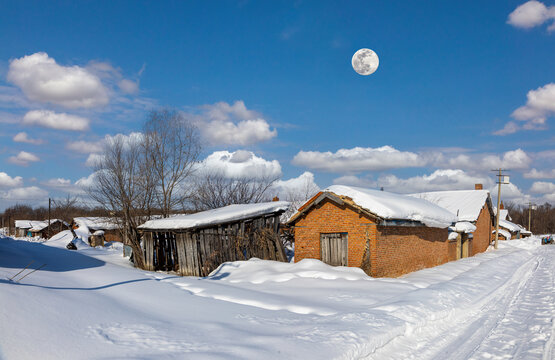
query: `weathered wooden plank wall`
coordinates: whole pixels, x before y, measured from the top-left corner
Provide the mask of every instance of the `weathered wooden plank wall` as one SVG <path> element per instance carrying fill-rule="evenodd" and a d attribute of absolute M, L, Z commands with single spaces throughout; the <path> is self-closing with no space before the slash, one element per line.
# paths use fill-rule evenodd
<path fill-rule="evenodd" d="M 270 260 L 286 261 L 285 251 L 279 237 L 279 214 L 266 217 L 262 217 L 230 224 L 182 232 L 148 231 L 143 232 L 143 240 L 145 252 L 145 260 L 147 268 L 152 270 L 175 271 L 182 276 L 206 276 L 224 262 L 242 260 L 247 260 L 253 257 Z"/>

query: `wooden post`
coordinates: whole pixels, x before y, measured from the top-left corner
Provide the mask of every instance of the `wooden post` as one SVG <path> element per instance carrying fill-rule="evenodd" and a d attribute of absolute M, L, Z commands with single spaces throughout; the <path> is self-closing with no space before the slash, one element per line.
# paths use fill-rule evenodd
<path fill-rule="evenodd" d="M 154 269 L 154 249 L 153 238 L 153 233 L 149 231 L 145 232 L 144 231 L 143 238 L 145 250 L 145 270 L 153 271 Z"/>

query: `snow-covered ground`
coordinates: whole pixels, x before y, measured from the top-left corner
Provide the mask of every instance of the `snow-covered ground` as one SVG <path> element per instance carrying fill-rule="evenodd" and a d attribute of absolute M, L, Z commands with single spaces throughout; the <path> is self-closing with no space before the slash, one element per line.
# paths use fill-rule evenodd
<path fill-rule="evenodd" d="M 376 279 L 368 277 L 359 269 L 328 266 L 316 260 L 304 260 L 295 264 L 256 260 L 223 264 L 207 278 L 184 277 L 134 269 L 121 255 L 121 246 L 114 245 L 108 248 L 90 248 L 82 242 L 74 252 L 64 248 L 72 235 L 61 233 L 57 238 L 43 243 L 22 241 L 5 238 L 0 239 L 0 359 L 182 359 L 289 359 L 293 358 L 348 359 L 554 359 L 555 353 L 555 245 L 540 246 L 539 238 L 501 242 L 498 250 L 412 273 L 398 279 Z M 31 269 L 47 265 L 17 283 L 7 280 L 32 261 Z"/>

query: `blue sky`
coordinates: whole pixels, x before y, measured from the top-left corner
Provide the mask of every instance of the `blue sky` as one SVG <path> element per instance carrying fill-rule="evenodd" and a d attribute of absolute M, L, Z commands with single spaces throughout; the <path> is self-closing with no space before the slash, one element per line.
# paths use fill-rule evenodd
<path fill-rule="evenodd" d="M 423 1 L 300 1 L 138 2 L 4 2 L 0 3 L 0 209 L 19 201 L 41 206 L 47 198 L 79 193 L 92 171 L 85 163 L 105 137 L 139 131 L 149 109 L 165 106 L 178 108 L 199 125 L 203 138 L 205 164 L 246 176 L 264 173 L 281 176 L 282 188 L 298 185 L 300 179 L 325 187 L 336 182 L 406 192 L 472 188 L 477 181 L 491 187 L 496 179 L 490 169 L 501 166 L 511 169 L 512 183 L 505 192 L 507 201 L 555 202 L 555 133 L 552 129 L 555 110 L 555 1 Z M 380 68 L 370 76 L 360 76 L 351 68 L 351 56 L 360 48 L 372 48 L 380 58 Z"/>

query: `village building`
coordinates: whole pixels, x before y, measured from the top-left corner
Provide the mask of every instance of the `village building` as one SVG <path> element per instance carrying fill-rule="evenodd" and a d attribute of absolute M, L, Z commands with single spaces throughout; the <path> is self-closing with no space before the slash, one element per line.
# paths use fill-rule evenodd
<path fill-rule="evenodd" d="M 117 222 L 117 219 L 105 217 L 75 217 L 72 222 L 72 226 L 74 230 L 79 229 L 87 235 L 90 241 L 91 239 L 96 244 L 91 246 L 103 245 L 106 242 L 123 242 L 123 238 L 120 226 Z"/>
<path fill-rule="evenodd" d="M 413 197 L 381 191 L 338 185 L 334 185 L 319 193 L 303 205 L 288 223 L 294 227 L 295 241 L 295 262 L 310 258 L 321 260 L 329 265 L 359 267 L 372 277 L 391 277 L 398 276 L 421 269 L 440 265 L 450 260 L 449 254 L 454 252 L 448 238 L 448 227 L 456 222 L 457 218 L 453 213 L 430 202 Z"/>
<path fill-rule="evenodd" d="M 165 218 L 150 220 L 139 226 L 145 257 L 145 263 L 147 270 L 153 270 L 174 271 L 183 276 L 206 276 L 224 262 L 242 260 L 247 260 L 253 257 L 270 260 L 286 261 L 284 249 L 279 236 L 280 232 L 280 217 L 290 206 L 289 202 L 279 201 L 253 204 L 238 204 L 191 214 L 176 215 Z"/>
<path fill-rule="evenodd" d="M 450 240 L 456 242 L 455 260 L 474 255 L 486 251 L 492 240 L 492 231 L 494 224 L 494 211 L 490 194 L 488 190 L 483 190 L 481 184 L 476 184 L 475 190 L 466 190 L 442 191 L 411 194 L 412 196 L 429 201 L 448 210 L 458 216 L 459 222 L 449 229 L 454 233 L 450 235 Z"/>
<path fill-rule="evenodd" d="M 69 225 L 62 220 L 58 219 L 51 219 L 50 221 L 46 220 L 42 221 L 32 220 L 15 220 L 15 231 L 17 237 L 39 237 L 47 239 L 51 237 L 64 230 L 69 229 Z"/>

